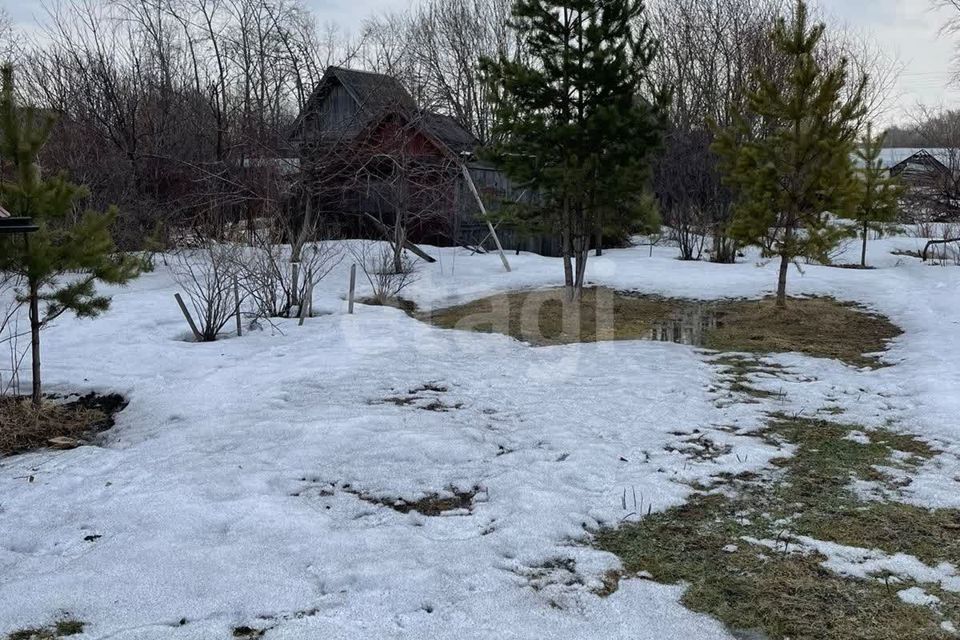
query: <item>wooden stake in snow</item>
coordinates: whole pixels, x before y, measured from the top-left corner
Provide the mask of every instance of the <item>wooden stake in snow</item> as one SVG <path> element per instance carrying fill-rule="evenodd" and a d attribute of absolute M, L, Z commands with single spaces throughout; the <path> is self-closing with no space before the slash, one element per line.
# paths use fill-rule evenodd
<path fill-rule="evenodd" d="M 242 337 L 242 322 L 240 304 L 239 286 L 237 277 L 234 277 L 233 285 L 234 287 L 235 310 L 237 333 L 238 337 Z"/>
<path fill-rule="evenodd" d="M 461 164 L 462 173 L 469 188 L 477 202 L 482 216 L 486 221 L 490 234 L 493 238 L 504 267 L 507 272 L 511 272 L 511 268 L 506 257 L 498 236 L 494 227 L 487 216 L 487 211 L 466 165 L 467 164 Z"/>
<path fill-rule="evenodd" d="M 312 313 L 313 293 L 313 288 L 312 269 L 308 269 L 307 275 L 308 281 L 308 285 L 301 303 L 298 326 L 302 326 L 303 325 L 308 314 Z"/>
<path fill-rule="evenodd" d="M 203 341 L 203 337 L 197 328 L 193 319 L 180 294 L 176 292 L 175 298 L 194 335 L 199 341 Z"/>
<path fill-rule="evenodd" d="M 356 279 L 356 272 L 357 266 L 355 263 L 351 265 L 349 285 L 348 302 L 348 314 L 354 314 L 354 302 Z"/>

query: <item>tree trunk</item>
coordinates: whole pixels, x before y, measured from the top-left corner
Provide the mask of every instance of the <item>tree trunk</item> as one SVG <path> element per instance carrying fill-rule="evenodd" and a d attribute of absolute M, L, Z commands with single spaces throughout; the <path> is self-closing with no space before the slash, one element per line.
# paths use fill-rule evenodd
<path fill-rule="evenodd" d="M 39 283 L 31 279 L 29 283 L 29 299 L 30 306 L 29 310 L 31 331 L 32 373 L 32 402 L 35 407 L 39 407 L 42 399 L 41 372 L 40 333 L 41 324 L 39 314 Z"/>
<path fill-rule="evenodd" d="M 598 223 L 595 233 L 596 256 L 602 256 L 603 248 L 603 232 L 602 225 Z"/>
<path fill-rule="evenodd" d="M 302 254 L 302 249 L 306 242 L 308 234 L 313 225 L 312 198 L 308 195 L 306 199 L 304 218 L 300 229 L 295 236 L 291 238 L 291 282 L 290 303 L 291 307 L 298 306 L 301 304 L 299 292 L 300 282 L 300 265 Z"/>
<path fill-rule="evenodd" d="M 789 269 L 790 259 L 787 253 L 781 253 L 781 262 L 779 272 L 777 293 L 776 296 L 776 306 L 779 308 L 786 308 L 786 285 L 788 269 Z"/>
<path fill-rule="evenodd" d="M 567 299 L 573 300 L 574 275 L 573 272 L 573 265 L 571 261 L 573 250 L 571 222 L 569 208 L 569 201 L 565 197 L 563 207 L 563 216 L 561 232 L 561 248 L 563 263 L 565 282 L 565 286 L 567 290 Z"/>
<path fill-rule="evenodd" d="M 585 273 L 588 256 L 589 254 L 588 243 L 585 238 L 583 241 L 583 246 L 577 253 L 575 292 L 575 299 L 579 300 L 582 299 L 582 294 L 585 283 Z"/>
<path fill-rule="evenodd" d="M 861 257 L 861 267 L 866 267 L 866 258 L 868 235 L 868 223 L 864 221 L 863 230 L 863 237 Z"/>

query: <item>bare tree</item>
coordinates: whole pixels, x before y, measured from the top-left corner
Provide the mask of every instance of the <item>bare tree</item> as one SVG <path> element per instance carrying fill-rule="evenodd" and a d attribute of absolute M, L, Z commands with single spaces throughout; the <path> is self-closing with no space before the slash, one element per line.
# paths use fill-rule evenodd
<path fill-rule="evenodd" d="M 0 63 L 5 64 L 17 63 L 22 52 L 23 40 L 6 9 L 0 7 Z"/>
<path fill-rule="evenodd" d="M 366 67 L 400 78 L 421 106 L 454 117 L 483 142 L 490 140 L 493 115 L 488 94 L 490 87 L 481 77 L 478 62 L 481 57 L 518 56 L 517 44 L 520 37 L 510 26 L 511 0 L 428 0 L 407 11 L 391 13 L 369 20 L 366 27 L 361 59 Z"/>
<path fill-rule="evenodd" d="M 652 22 L 663 49 L 656 62 L 656 74 L 661 83 L 672 88 L 671 127 L 653 182 L 666 221 L 680 241 L 682 259 L 695 259 L 705 236 L 712 239 L 711 259 L 728 263 L 736 258 L 736 246 L 726 234 L 732 209 L 732 193 L 722 185 L 711 149 L 712 129 L 728 127 L 743 112 L 747 96 L 757 88 L 757 77 L 781 83 L 788 71 L 773 47 L 769 35 L 777 18 L 784 14 L 791 4 L 782 0 L 660 0 L 652 4 Z M 829 65 L 841 58 L 848 59 L 855 74 L 871 77 L 865 95 L 867 110 L 864 121 L 882 116 L 902 65 L 864 35 L 849 28 L 831 30 L 830 39 L 823 42 L 818 54 Z"/>
<path fill-rule="evenodd" d="M 431 140 L 426 122 L 431 116 L 423 112 L 412 113 L 401 110 L 387 113 L 369 125 L 350 145 L 342 147 L 348 163 L 347 179 L 343 184 L 344 193 L 356 196 L 355 207 L 379 231 L 392 247 L 394 272 L 403 271 L 403 252 L 410 246 L 409 238 L 416 229 L 448 227 L 455 216 L 457 189 L 461 179 L 460 159 L 455 157 L 446 149 Z M 448 236 L 453 230 L 447 228 Z"/>
<path fill-rule="evenodd" d="M 733 195 L 722 183 L 716 157 L 711 150 L 713 128 L 729 126 L 743 111 L 747 95 L 756 88 L 756 72 L 761 69 L 765 78 L 776 78 L 784 73 L 770 42 L 769 33 L 785 5 L 781 0 L 676 0 L 654 4 L 651 19 L 655 33 L 661 42 L 661 54 L 655 61 L 655 75 L 660 83 L 671 88 L 672 94 L 669 117 L 671 126 L 664 143 L 664 150 L 655 166 L 653 184 L 666 224 L 672 228 L 679 242 L 682 259 L 698 259 L 708 238 L 712 239 L 711 258 L 720 262 L 732 262 L 736 256 L 736 246 L 726 233 L 732 211 Z"/>

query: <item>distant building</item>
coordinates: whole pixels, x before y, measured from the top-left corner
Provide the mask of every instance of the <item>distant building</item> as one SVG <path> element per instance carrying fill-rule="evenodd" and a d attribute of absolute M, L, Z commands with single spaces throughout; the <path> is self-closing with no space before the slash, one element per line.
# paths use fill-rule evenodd
<path fill-rule="evenodd" d="M 907 221 L 933 220 L 940 221 L 960 218 L 960 149 L 936 148 L 886 148 L 881 151 L 881 162 L 891 176 L 898 176 L 905 189 L 903 203 L 903 215 Z"/>

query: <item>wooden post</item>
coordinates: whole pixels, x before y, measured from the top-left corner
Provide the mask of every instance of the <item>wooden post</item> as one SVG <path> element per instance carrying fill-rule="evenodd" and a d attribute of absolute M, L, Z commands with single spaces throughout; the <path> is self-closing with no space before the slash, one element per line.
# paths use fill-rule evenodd
<path fill-rule="evenodd" d="M 487 216 L 487 212 L 482 200 L 469 172 L 466 164 L 461 164 L 462 173 L 469 188 L 477 202 L 482 216 L 485 220 L 488 227 L 489 231 L 493 238 L 501 259 L 503 266 L 507 272 L 511 272 L 511 268 L 505 254 L 495 229 Z"/>
<path fill-rule="evenodd" d="M 357 265 L 355 263 L 351 265 L 349 285 L 348 302 L 348 314 L 354 314 L 354 302 L 356 279 L 356 273 Z"/>
<path fill-rule="evenodd" d="M 312 269 L 309 269 L 307 273 L 307 279 L 308 285 L 302 300 L 300 310 L 298 326 L 302 326 L 304 323 L 307 316 L 312 310 L 313 281 L 312 278 Z"/>
<path fill-rule="evenodd" d="M 235 276 L 233 280 L 234 290 L 236 324 L 238 337 L 242 337 L 242 322 L 240 304 L 239 286 L 237 277 Z"/>
<path fill-rule="evenodd" d="M 203 341 L 203 336 L 199 331 L 180 294 L 176 292 L 175 298 L 194 335 L 198 340 Z"/>

